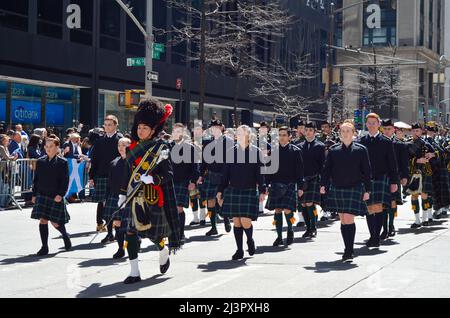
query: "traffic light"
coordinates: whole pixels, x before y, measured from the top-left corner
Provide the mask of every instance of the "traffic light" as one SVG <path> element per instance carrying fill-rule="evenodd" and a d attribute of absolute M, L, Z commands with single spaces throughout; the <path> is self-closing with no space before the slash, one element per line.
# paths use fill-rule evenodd
<path fill-rule="evenodd" d="M 119 93 L 119 106 L 124 107 L 130 108 L 134 106 L 138 106 L 139 105 L 141 93 L 145 91 L 137 90 L 126 90 L 125 92 L 121 93 Z"/>

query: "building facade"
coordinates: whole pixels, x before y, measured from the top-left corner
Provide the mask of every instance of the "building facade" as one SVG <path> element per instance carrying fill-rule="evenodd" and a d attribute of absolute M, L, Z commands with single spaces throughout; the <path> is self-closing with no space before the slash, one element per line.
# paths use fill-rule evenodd
<path fill-rule="evenodd" d="M 53 126 L 63 129 L 81 122 L 88 128 L 102 124 L 105 113 L 118 115 L 122 130 L 129 130 L 135 110 L 119 107 L 119 93 L 129 89 L 144 89 L 144 67 L 127 67 L 127 58 L 145 56 L 144 38 L 138 29 L 114 0 L 16 0 L 0 2 L 0 39 L 2 46 L 0 53 L 0 120 L 8 124 L 21 123 L 30 128 L 37 126 Z M 185 107 L 177 111 L 178 119 L 191 124 L 197 115 L 199 96 L 199 78 L 197 68 L 186 60 L 186 45 L 166 46 L 159 58 L 154 60 L 153 69 L 159 73 L 159 82 L 153 85 L 153 95 L 164 101 L 174 104 L 182 98 L 185 102 Z M 321 39 L 326 38 L 327 30 L 326 8 L 328 1 L 318 0 L 286 0 L 282 2 L 297 19 L 296 30 L 301 33 L 296 35 L 303 40 L 291 39 L 289 45 L 312 55 L 317 63 L 324 66 L 325 60 Z M 233 78 L 208 73 L 204 119 L 209 120 L 213 113 L 230 125 L 233 105 L 234 87 Z M 261 99 L 250 97 L 251 82 L 242 81 L 239 92 L 239 112 L 250 109 L 254 121 L 271 120 L 275 113 L 273 107 Z M 153 0 L 153 27 L 167 30 L 181 18 L 180 13 L 168 7 L 165 0 Z M 145 25 L 146 0 L 127 0 L 136 17 Z M 321 79 L 317 78 L 305 83 L 302 89 L 306 95 L 318 96 L 322 94 Z M 165 44 L 170 40 L 167 35 L 157 36 L 155 42 Z M 282 54 L 283 46 L 277 43 L 269 52 Z M 176 88 L 177 79 L 182 79 L 182 92 Z"/>
<path fill-rule="evenodd" d="M 416 121 L 432 120 L 444 122 L 446 118 L 446 109 L 442 102 L 445 93 L 437 84 L 440 57 L 444 54 L 444 27 L 446 4 L 443 0 L 378 0 L 356 5 L 343 10 L 342 14 L 337 20 L 337 30 L 339 31 L 336 42 L 348 50 L 336 49 L 337 63 L 340 69 L 342 85 L 346 88 L 343 106 L 352 117 L 352 110 L 362 108 L 380 113 L 382 117 L 389 117 L 410 123 Z M 362 2 L 358 0 L 344 0 L 338 2 L 339 7 L 346 7 Z M 361 63 L 365 65 L 361 67 L 353 65 Z M 355 87 L 359 82 L 361 87 Z"/>

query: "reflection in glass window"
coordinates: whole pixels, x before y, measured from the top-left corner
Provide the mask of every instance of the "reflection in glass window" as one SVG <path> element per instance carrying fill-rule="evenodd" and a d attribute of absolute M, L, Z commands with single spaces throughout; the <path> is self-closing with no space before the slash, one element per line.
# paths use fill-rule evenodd
<path fill-rule="evenodd" d="M 38 9 L 37 13 L 38 19 L 37 33 L 43 35 L 58 38 L 62 38 L 62 23 L 63 19 L 62 12 L 63 12 L 62 5 L 62 1 L 44 0 L 38 0 Z"/>
<path fill-rule="evenodd" d="M 115 1 L 105 0 L 101 0 L 100 17 L 100 30 L 101 34 L 100 39 L 100 47 L 106 49 L 118 51 L 120 50 L 120 8 Z"/>
<path fill-rule="evenodd" d="M 70 41 L 88 45 L 92 45 L 93 38 L 92 34 L 93 22 L 93 0 L 71 0 L 70 3 L 79 5 L 81 10 L 81 29 L 74 29 L 70 30 Z"/>

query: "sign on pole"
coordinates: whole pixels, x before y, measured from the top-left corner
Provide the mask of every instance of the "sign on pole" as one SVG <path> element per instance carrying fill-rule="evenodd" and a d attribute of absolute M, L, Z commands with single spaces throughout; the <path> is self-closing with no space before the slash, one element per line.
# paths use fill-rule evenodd
<path fill-rule="evenodd" d="M 159 73 L 154 71 L 147 71 L 146 76 L 148 81 L 150 81 L 154 83 L 158 83 L 159 81 Z"/>

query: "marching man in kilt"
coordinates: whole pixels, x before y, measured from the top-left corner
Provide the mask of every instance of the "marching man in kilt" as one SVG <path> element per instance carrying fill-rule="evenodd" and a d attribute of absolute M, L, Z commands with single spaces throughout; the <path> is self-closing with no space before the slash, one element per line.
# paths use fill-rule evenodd
<path fill-rule="evenodd" d="M 128 182 L 128 180 L 124 180 L 127 171 L 126 150 L 131 145 L 131 140 L 127 138 L 120 138 L 118 144 L 118 151 L 121 155 L 113 160 L 110 164 L 109 176 L 108 181 L 109 183 L 107 200 L 106 201 L 103 216 L 104 220 L 106 220 L 107 224 L 111 223 L 115 229 L 116 238 L 118 245 L 118 251 L 113 255 L 113 259 L 118 259 L 125 256 L 124 245 L 125 235 L 127 227 L 127 223 L 126 218 L 122 217 L 128 212 L 125 209 L 120 212 L 113 215 L 118 209 L 118 204 L 119 196 L 121 192 L 121 188 L 124 183 Z"/>
<path fill-rule="evenodd" d="M 232 256 L 232 260 L 242 259 L 244 255 L 243 246 L 243 233 L 245 232 L 247 239 L 248 252 L 250 256 L 254 255 L 256 249 L 253 237 L 253 230 L 252 221 L 256 221 L 258 217 L 258 203 L 266 191 L 266 188 L 262 171 L 263 166 L 262 161 L 262 152 L 255 146 L 250 144 L 250 136 L 251 132 L 250 127 L 243 125 L 237 128 L 237 143 L 232 149 L 228 150 L 227 162 L 224 166 L 222 183 L 218 188 L 217 200 L 222 206 L 222 211 L 223 215 L 233 219 L 233 229 L 237 247 L 236 253 Z"/>
<path fill-rule="evenodd" d="M 326 158 L 325 164 L 321 178 L 321 188 L 320 192 L 324 195 L 327 194 L 326 204 L 330 211 L 339 213 L 341 224 L 341 232 L 345 246 L 345 250 L 342 259 L 345 263 L 353 261 L 354 253 L 353 249 L 356 231 L 356 226 L 354 220 L 354 216 L 363 216 L 367 214 L 367 207 L 366 202 L 370 196 L 369 192 L 372 187 L 371 182 L 371 171 L 368 152 L 364 146 L 353 142 L 353 135 L 355 132 L 355 127 L 351 122 L 346 122 L 340 126 L 340 133 L 341 143 L 335 145 L 330 148 Z"/>
<path fill-rule="evenodd" d="M 202 160 L 200 170 L 200 176 L 197 182 L 199 186 L 202 199 L 207 200 L 208 213 L 211 221 L 211 228 L 206 234 L 206 236 L 216 235 L 218 234 L 216 225 L 217 219 L 217 215 L 220 211 L 220 207 L 217 203 L 216 199 L 218 188 L 222 181 L 223 166 L 226 160 L 226 151 L 234 146 L 234 140 L 231 139 L 223 134 L 224 126 L 220 120 L 215 119 L 210 122 L 208 126 L 211 130 L 213 138 L 208 140 L 204 140 L 202 150 Z M 231 225 L 228 217 L 224 217 L 224 221 L 225 229 L 227 233 L 231 231 Z"/>
<path fill-rule="evenodd" d="M 408 186 L 408 191 L 411 195 L 411 203 L 412 209 L 415 215 L 415 221 L 410 227 L 414 229 L 429 225 L 429 219 L 433 219 L 432 205 L 430 201 L 433 191 L 432 174 L 433 176 L 432 164 L 435 159 L 435 149 L 426 141 L 422 138 L 423 130 L 420 123 L 414 123 L 412 126 L 412 132 L 413 140 L 408 144 L 408 148 L 410 156 L 410 170 L 411 180 Z M 422 224 L 420 218 L 420 211 L 419 196 L 421 196 L 422 204 Z"/>
<path fill-rule="evenodd" d="M 60 142 L 58 138 L 46 138 L 45 145 L 46 156 L 39 158 L 36 164 L 35 175 L 33 180 L 32 195 L 32 201 L 34 205 L 31 216 L 32 219 L 39 220 L 39 229 L 42 245 L 41 249 L 37 253 L 38 256 L 43 256 L 48 254 L 48 236 L 49 234 L 48 225 L 49 220 L 54 228 L 60 232 L 64 241 L 64 245 L 67 252 L 72 247 L 68 233 L 66 231 L 65 224 L 69 222 L 70 218 L 64 201 L 64 197 L 67 191 L 69 182 L 69 170 L 67 160 L 59 156 L 58 157 Z"/>
<path fill-rule="evenodd" d="M 305 128 L 305 136 L 306 140 L 300 144 L 304 165 L 304 193 L 300 200 L 301 202 L 302 212 L 306 225 L 307 229 L 302 238 L 314 238 L 317 234 L 316 224 L 317 210 L 316 205 L 321 205 L 320 182 L 320 175 L 322 171 L 325 159 L 325 145 L 316 138 L 316 125 L 312 122 L 307 122 Z"/>
<path fill-rule="evenodd" d="M 370 234 L 370 238 L 366 243 L 367 248 L 379 248 L 380 244 L 380 235 L 386 212 L 385 207 L 391 207 L 392 203 L 392 193 L 397 193 L 399 180 L 397 166 L 393 144 L 391 140 L 381 134 L 379 130 L 381 125 L 380 117 L 376 113 L 372 113 L 366 116 L 366 125 L 368 129 L 368 134 L 359 139 L 359 143 L 365 146 L 368 150 L 373 181 L 370 191 L 370 198 L 367 203 L 368 207 L 368 214 L 366 218 Z"/>
<path fill-rule="evenodd" d="M 131 214 L 126 235 L 126 246 L 130 260 L 131 272 L 123 283 L 130 284 L 141 281 L 138 263 L 138 236 L 149 238 L 157 247 L 159 251 L 160 272 L 165 273 L 170 265 L 169 255 L 171 250 L 176 250 L 180 248 L 180 228 L 173 183 L 173 174 L 172 165 L 169 156 L 169 147 L 167 142 L 157 138 L 167 119 L 172 114 L 172 106 L 168 104 L 164 107 L 160 101 L 153 99 L 141 101 L 135 117 L 132 132 L 133 141 L 127 155 L 127 175 L 119 196 L 118 206 L 122 208 L 126 205 Z M 170 251 L 163 240 L 168 236 Z"/>
<path fill-rule="evenodd" d="M 296 146 L 299 147 L 305 140 L 305 122 L 299 117 L 301 116 L 297 116 L 291 119 L 291 123 L 290 127 L 294 129 L 296 133 L 296 137 L 292 139 L 291 138 L 291 143 Z M 305 222 L 302 211 L 303 211 L 301 203 L 301 199 L 300 201 L 297 197 L 297 202 L 296 211 L 298 211 L 298 214 L 299 220 L 296 226 L 299 227 L 303 227 L 305 224 Z"/>
<path fill-rule="evenodd" d="M 108 174 L 111 161 L 121 155 L 118 152 L 118 140 L 123 136 L 117 132 L 118 126 L 118 120 L 116 116 L 112 115 L 105 116 L 104 125 L 105 135 L 99 138 L 92 147 L 91 156 L 91 167 L 89 173 L 89 186 L 94 188 L 92 197 L 92 201 L 97 203 L 97 232 L 104 231 L 103 218 L 103 211 L 108 191 Z M 112 234 L 112 223 L 109 224 L 107 236 L 101 241 L 104 243 L 115 240 Z"/>
<path fill-rule="evenodd" d="M 283 210 L 288 224 L 286 246 L 293 244 L 294 234 L 292 226 L 295 221 L 294 214 L 297 204 L 297 197 L 301 198 L 303 194 L 303 182 L 304 168 L 301 150 L 293 144 L 289 143 L 290 135 L 290 131 L 288 127 L 281 127 L 278 134 L 279 140 L 278 147 L 272 148 L 271 156 L 271 160 L 278 160 L 278 171 L 273 174 L 269 174 L 265 175 L 267 184 L 270 184 L 268 199 L 265 206 L 269 210 L 275 210 L 274 221 L 277 233 L 277 239 L 274 241 L 273 246 L 278 246 L 283 244 L 282 234 L 283 224 Z"/>
<path fill-rule="evenodd" d="M 390 237 L 394 237 L 396 233 L 394 224 L 394 220 L 397 213 L 397 205 L 403 205 L 402 192 L 401 186 L 406 187 L 409 177 L 409 171 L 408 166 L 409 158 L 406 146 L 403 142 L 396 137 L 394 125 L 391 119 L 382 120 L 383 135 L 392 141 L 394 148 L 395 155 L 400 181 L 397 186 L 399 187 L 396 192 L 392 193 L 391 202 L 391 206 L 385 206 L 383 226 L 383 231 L 380 236 L 381 241 Z"/>
<path fill-rule="evenodd" d="M 201 154 L 197 152 L 193 145 L 184 140 L 185 126 L 181 123 L 176 123 L 173 127 L 171 149 L 171 156 L 173 171 L 173 180 L 175 192 L 177 209 L 179 214 L 181 243 L 183 244 L 185 239 L 184 235 L 185 219 L 185 215 L 184 208 L 189 208 L 190 192 L 195 189 L 195 184 L 199 176 L 199 159 L 195 159 Z"/>

